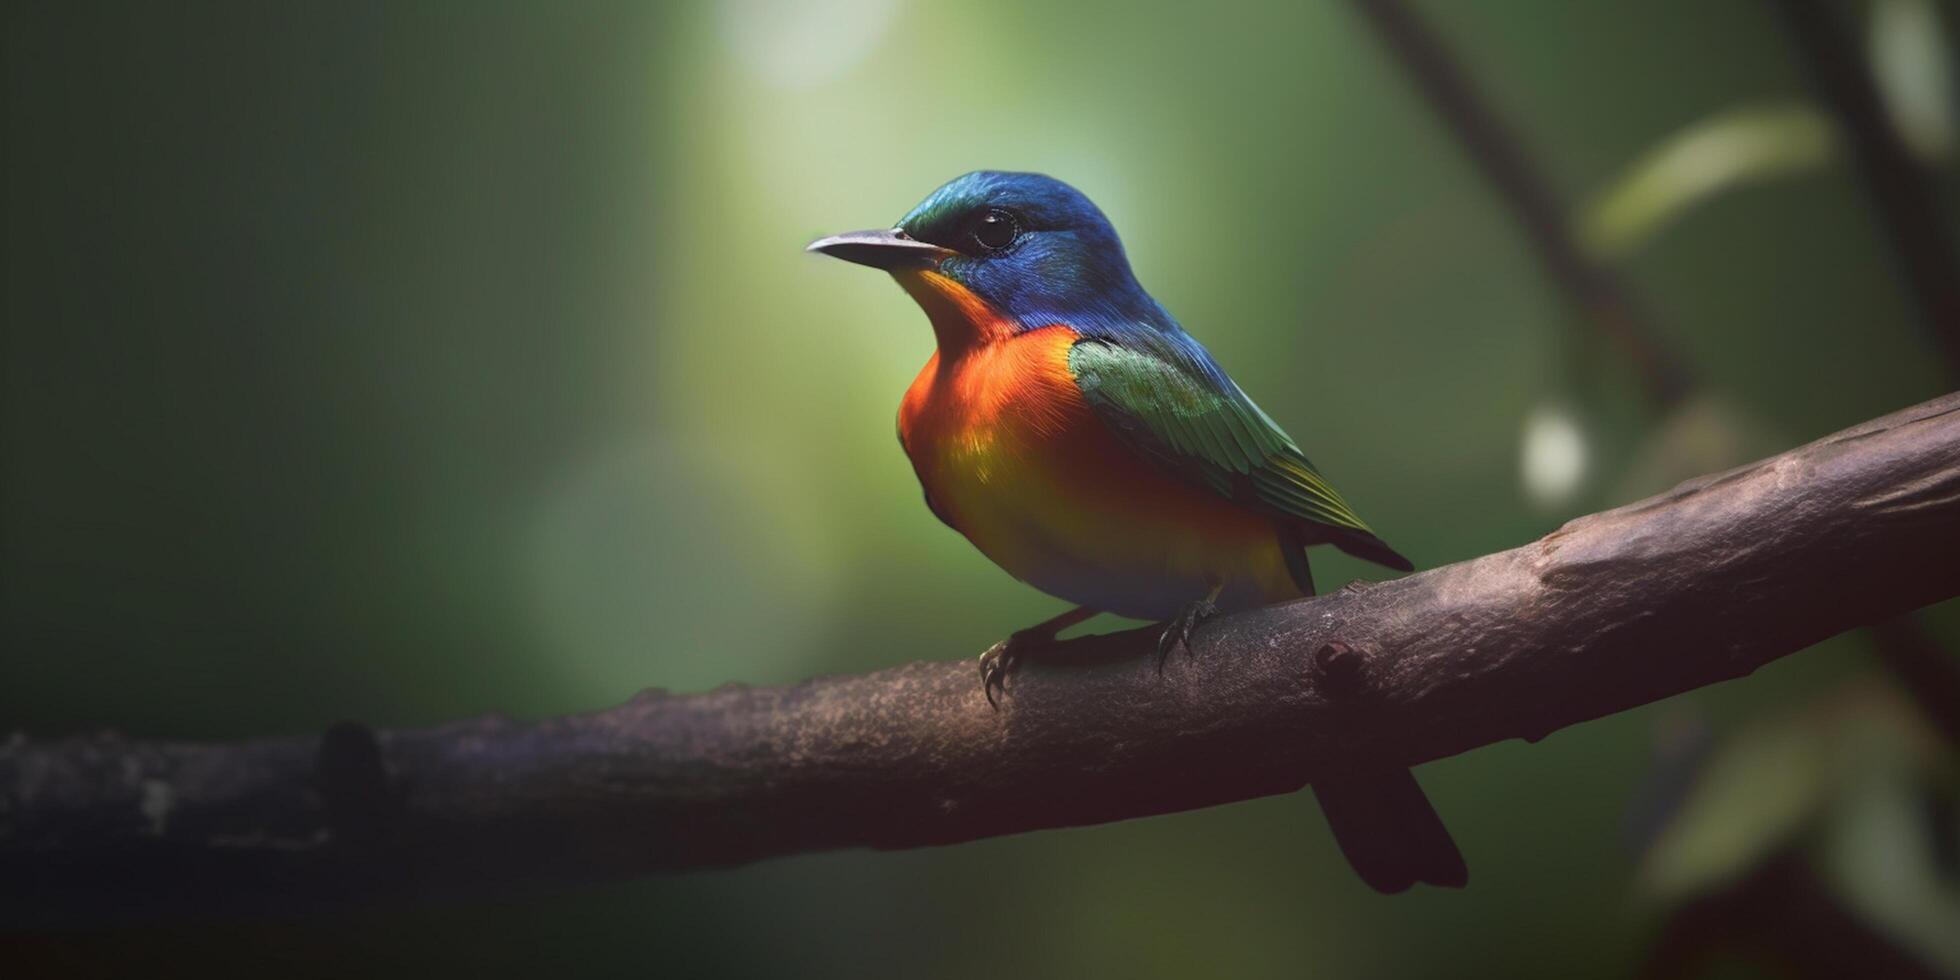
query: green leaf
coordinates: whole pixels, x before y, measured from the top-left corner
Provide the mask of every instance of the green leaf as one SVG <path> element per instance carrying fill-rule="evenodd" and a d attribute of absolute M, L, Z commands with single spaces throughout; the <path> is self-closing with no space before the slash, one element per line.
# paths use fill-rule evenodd
<path fill-rule="evenodd" d="M 1835 152 L 1835 135 L 1829 119 L 1808 105 L 1752 107 L 1727 111 L 1674 133 L 1634 163 L 1585 213 L 1580 234 L 1597 255 L 1622 256 L 1638 249 L 1696 205 L 1736 186 L 1820 168 L 1830 162 Z"/>

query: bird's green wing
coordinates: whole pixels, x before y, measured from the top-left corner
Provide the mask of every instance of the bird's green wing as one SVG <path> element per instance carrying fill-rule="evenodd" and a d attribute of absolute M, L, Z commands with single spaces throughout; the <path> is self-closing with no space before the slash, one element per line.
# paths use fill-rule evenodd
<path fill-rule="evenodd" d="M 1289 437 L 1228 378 L 1209 363 L 1180 363 L 1191 358 L 1175 350 L 1160 351 L 1095 339 L 1083 339 L 1071 348 L 1068 364 L 1085 399 L 1122 442 L 1179 477 L 1281 517 L 1308 521 L 1336 530 L 1329 540 L 1359 554 L 1350 542 L 1371 553 L 1361 555 L 1397 568 L 1409 564 L 1380 541 L 1318 472 Z"/>

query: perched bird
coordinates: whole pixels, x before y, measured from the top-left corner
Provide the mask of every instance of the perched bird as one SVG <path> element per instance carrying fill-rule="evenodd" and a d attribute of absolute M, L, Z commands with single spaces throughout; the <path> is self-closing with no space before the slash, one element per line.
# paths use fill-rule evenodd
<path fill-rule="evenodd" d="M 981 656 L 983 687 L 990 701 L 1019 658 L 1040 652 L 1061 631 L 1100 612 L 1165 622 L 1158 661 L 1210 615 L 1314 594 L 1305 547 L 1322 543 L 1400 571 L 1414 567 L 1366 527 L 1287 435 L 1136 280 L 1115 230 L 1089 198 L 1063 182 L 1038 174 L 979 171 L 957 178 L 931 194 L 891 229 L 847 233 L 819 240 L 808 249 L 889 272 L 926 312 L 938 346 L 900 405 L 898 431 L 932 511 L 1009 574 L 1079 607 L 1014 634 Z M 1396 893 L 1418 882 L 1461 887 L 1468 877 L 1462 857 L 1411 773 L 1395 769 L 1314 785 L 1342 852 L 1369 886 Z"/>

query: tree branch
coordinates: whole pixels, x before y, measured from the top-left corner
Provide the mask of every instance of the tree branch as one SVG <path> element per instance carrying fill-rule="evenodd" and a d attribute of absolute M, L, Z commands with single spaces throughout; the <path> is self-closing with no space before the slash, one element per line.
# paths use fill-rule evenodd
<path fill-rule="evenodd" d="M 1830 106 L 1851 149 L 1863 184 L 1896 260 L 1902 283 L 1911 295 L 1927 335 L 1943 354 L 1949 378 L 1960 380 L 1960 263 L 1941 220 L 1940 200 L 1931 178 L 1913 159 L 1884 106 L 1868 64 L 1855 47 L 1855 36 L 1825 4 L 1812 0 L 1777 0 L 1776 4 L 1822 98 Z M 1875 626 L 1872 635 L 1880 658 L 1953 745 L 1960 749 L 1960 668 L 1920 621 L 1906 617 Z"/>
<path fill-rule="evenodd" d="M 1562 207 L 1540 168 L 1442 40 L 1406 0 L 1352 0 L 1383 43 L 1499 194 L 1532 242 L 1549 277 L 1578 309 L 1629 354 L 1650 403 L 1663 411 L 1691 394 L 1696 377 L 1644 314 L 1631 289 L 1611 267 L 1586 255 L 1574 238 Z M 1845 34 L 1819 0 L 1777 0 L 1823 95 L 1837 113 L 1926 326 L 1946 355 L 1950 376 L 1960 379 L 1960 287 L 1955 286 L 1953 251 L 1938 219 L 1937 199 L 1929 179 L 1912 161 L 1886 114 L 1868 71 Z M 1873 631 L 1881 659 L 1908 687 L 1921 708 L 1960 746 L 1960 672 L 1923 626 L 1906 618 Z"/>
<path fill-rule="evenodd" d="M 1014 676 L 1001 711 L 988 709 L 970 658 L 762 689 L 734 686 L 687 697 L 651 691 L 608 711 L 528 723 L 486 719 L 421 730 L 378 732 L 351 723 L 316 736 L 201 745 L 104 737 L 38 741 L 16 735 L 0 748 L 0 924 L 48 924 L 196 909 L 216 912 L 313 906 L 382 895 L 460 891 L 729 865 L 797 852 L 850 847 L 907 848 L 1171 812 L 1283 792 L 1357 768 L 1418 764 L 1510 738 L 1538 739 L 1560 728 L 1740 675 L 1837 633 L 1960 594 L 1960 393 L 1629 506 L 1579 519 L 1531 545 L 1380 584 L 1217 619 L 1159 677 L 1148 629 L 1080 640 Z"/>

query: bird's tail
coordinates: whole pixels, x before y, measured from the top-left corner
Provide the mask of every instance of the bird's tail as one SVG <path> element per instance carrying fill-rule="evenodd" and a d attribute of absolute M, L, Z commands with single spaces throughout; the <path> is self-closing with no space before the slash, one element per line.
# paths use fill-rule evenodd
<path fill-rule="evenodd" d="M 1359 530 L 1335 529 L 1334 533 L 1327 534 L 1327 540 L 1341 550 L 1356 557 L 1402 572 L 1414 571 L 1413 563 L 1370 532 Z"/>
<path fill-rule="evenodd" d="M 1410 771 L 1400 770 L 1313 783 L 1313 788 L 1339 847 L 1353 868 L 1370 887 L 1387 894 L 1400 893 L 1418 882 L 1445 887 L 1463 887 L 1467 882 L 1467 867 L 1452 838 Z"/>

